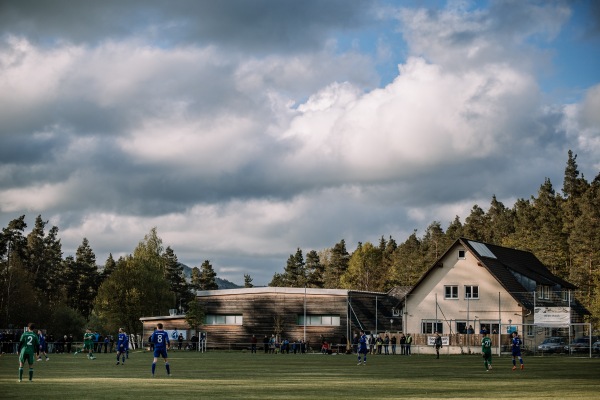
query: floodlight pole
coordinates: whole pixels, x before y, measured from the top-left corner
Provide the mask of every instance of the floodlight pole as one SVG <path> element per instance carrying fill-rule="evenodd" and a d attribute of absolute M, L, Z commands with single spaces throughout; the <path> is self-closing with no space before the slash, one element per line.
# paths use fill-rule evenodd
<path fill-rule="evenodd" d="M 303 318 L 304 325 L 303 329 L 304 327 L 303 340 L 305 344 L 306 342 L 306 286 L 305 284 L 304 291 L 304 320 Z"/>

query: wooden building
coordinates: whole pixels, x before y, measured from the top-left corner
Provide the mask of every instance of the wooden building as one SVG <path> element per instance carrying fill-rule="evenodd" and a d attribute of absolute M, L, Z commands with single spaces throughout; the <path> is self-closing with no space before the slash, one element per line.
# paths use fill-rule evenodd
<path fill-rule="evenodd" d="M 197 299 L 203 305 L 206 315 L 205 324 L 200 327 L 201 332 L 206 333 L 208 348 L 248 348 L 254 334 L 260 346 L 265 336 L 275 335 L 290 342 L 302 340 L 311 344 L 313 349 L 325 340 L 336 345 L 341 344 L 361 329 L 370 332 L 380 332 L 400 329 L 402 325 L 400 314 L 392 308 L 400 300 L 392 294 L 377 292 L 369 292 L 329 289 L 265 287 L 201 291 L 197 291 Z M 187 328 L 186 337 L 190 338 L 196 333 L 187 326 L 184 316 L 173 315 L 166 317 L 150 317 L 140 318 L 144 326 L 144 338 L 149 337 L 158 322 L 162 322 L 167 330 Z"/>

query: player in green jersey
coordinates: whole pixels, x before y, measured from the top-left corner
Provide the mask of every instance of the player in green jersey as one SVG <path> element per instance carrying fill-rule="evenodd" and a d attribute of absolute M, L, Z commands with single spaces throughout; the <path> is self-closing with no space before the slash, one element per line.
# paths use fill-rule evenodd
<path fill-rule="evenodd" d="M 94 335 L 89 328 L 87 328 L 83 338 L 84 340 L 84 351 L 87 349 L 88 353 L 87 357 L 92 360 L 96 359 L 95 358 L 93 354 L 93 349 L 94 345 L 93 338 L 94 340 Z"/>
<path fill-rule="evenodd" d="M 492 369 L 492 342 L 491 338 L 488 337 L 487 331 L 486 331 L 484 332 L 483 333 L 483 337 L 481 342 L 483 359 L 484 359 L 484 365 L 486 369 L 486 371 L 488 371 Z"/>
<path fill-rule="evenodd" d="M 33 367 L 35 356 L 36 351 L 39 346 L 39 340 L 37 335 L 34 331 L 34 324 L 30 322 L 22 335 L 21 334 L 20 343 L 19 370 L 19 382 L 23 381 L 22 380 L 23 374 L 23 369 L 25 361 L 27 361 L 29 365 L 29 381 L 32 381 L 33 375 Z"/>

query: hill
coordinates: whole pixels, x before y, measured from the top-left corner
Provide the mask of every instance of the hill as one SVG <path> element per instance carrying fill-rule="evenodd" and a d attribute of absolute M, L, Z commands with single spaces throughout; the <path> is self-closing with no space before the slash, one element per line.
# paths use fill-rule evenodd
<path fill-rule="evenodd" d="M 216 277 L 215 279 L 218 286 L 218 289 L 234 289 L 243 287 L 227 280 Z M 183 268 L 185 276 L 189 281 L 191 278 L 192 268 L 187 266 L 187 265 L 180 263 L 180 264 Z"/>

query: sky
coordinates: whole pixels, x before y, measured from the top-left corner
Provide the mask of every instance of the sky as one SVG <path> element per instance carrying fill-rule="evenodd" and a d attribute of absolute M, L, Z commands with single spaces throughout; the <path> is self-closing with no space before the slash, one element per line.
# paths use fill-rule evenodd
<path fill-rule="evenodd" d="M 493 195 L 510 208 L 518 198 L 530 198 L 548 177 L 560 194 L 568 150 L 575 152 L 580 171 L 590 181 L 600 172 L 600 1 L 528 1 L 196 0 L 20 1 L 0 0 L 0 226 L 25 214 L 29 232 L 37 215 L 58 228 L 64 255 L 72 255 L 86 237 L 101 266 L 111 252 L 115 258 L 131 253 L 152 227 L 184 264 L 194 267 L 209 259 L 219 277 L 243 285 L 245 273 L 251 275 L 254 285 L 267 285 L 275 272 L 282 273 L 290 253 L 330 248 L 344 238 L 351 253 L 359 242 L 377 243 L 382 236 L 404 242 L 416 228 L 418 237 L 435 220 L 445 228 L 458 215 L 463 223 L 475 203 L 487 210 Z"/>

